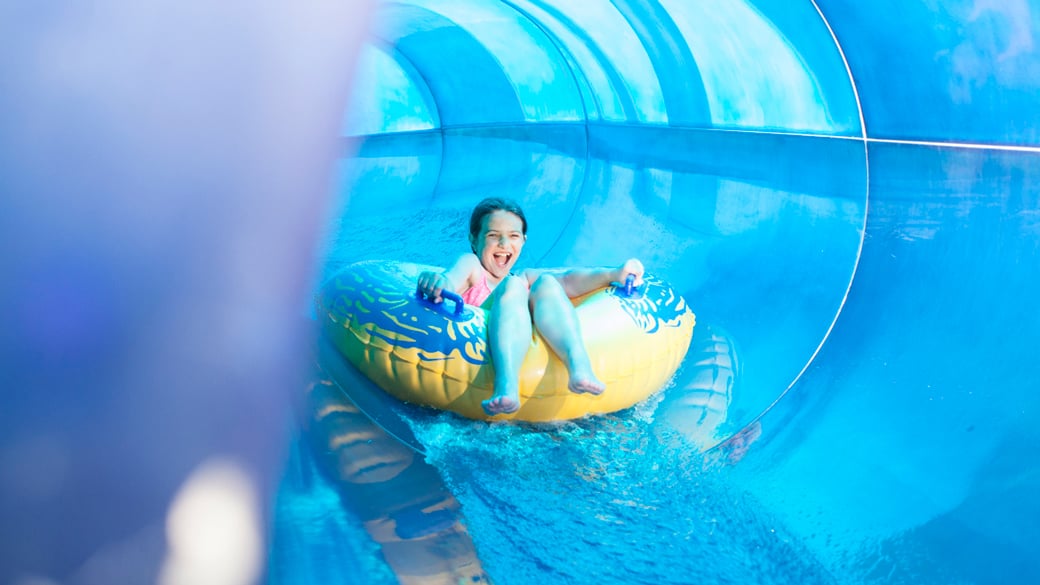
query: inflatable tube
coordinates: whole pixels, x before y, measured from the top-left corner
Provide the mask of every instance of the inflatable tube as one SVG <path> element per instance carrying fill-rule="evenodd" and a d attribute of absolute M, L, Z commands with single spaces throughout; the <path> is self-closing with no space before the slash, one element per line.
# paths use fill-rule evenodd
<path fill-rule="evenodd" d="M 350 265 L 324 284 L 316 301 L 323 332 L 346 358 L 383 390 L 401 400 L 450 411 L 472 419 L 487 419 L 480 402 L 492 396 L 494 373 L 488 348 L 485 310 L 475 306 L 456 306 L 450 300 L 437 305 L 417 296 L 415 282 L 420 271 L 442 268 L 405 263 L 369 261 Z M 568 371 L 536 333 L 520 372 L 521 407 L 517 412 L 495 418 L 531 421 L 567 420 L 587 415 L 613 412 L 630 407 L 661 389 L 675 372 L 689 348 L 695 319 L 684 299 L 662 281 L 648 274 L 635 294 L 628 298 L 621 287 L 609 286 L 574 300 L 583 338 L 596 374 L 607 386 L 602 395 L 576 394 L 567 390 Z"/>

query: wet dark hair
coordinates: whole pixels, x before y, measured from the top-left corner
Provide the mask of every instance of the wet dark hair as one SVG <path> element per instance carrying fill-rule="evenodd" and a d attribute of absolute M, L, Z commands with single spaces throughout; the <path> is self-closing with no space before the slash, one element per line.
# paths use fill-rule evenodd
<path fill-rule="evenodd" d="M 519 217 L 522 223 L 522 232 L 526 237 L 527 229 L 527 220 L 519 204 L 515 200 L 493 197 L 482 199 L 475 207 L 471 213 L 469 232 L 470 236 L 471 248 L 474 252 L 476 251 L 474 243 L 482 227 L 482 223 L 485 217 L 496 211 L 506 211 Z"/>

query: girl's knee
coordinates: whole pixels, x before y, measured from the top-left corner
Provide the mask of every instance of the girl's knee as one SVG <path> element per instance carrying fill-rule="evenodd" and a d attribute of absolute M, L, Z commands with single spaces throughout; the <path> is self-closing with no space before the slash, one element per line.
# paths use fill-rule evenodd
<path fill-rule="evenodd" d="M 525 301 L 529 294 L 526 278 L 513 275 L 508 275 L 495 289 L 501 291 L 499 294 L 501 298 L 508 300 L 513 299 Z"/>
<path fill-rule="evenodd" d="M 531 296 L 557 295 L 562 294 L 566 296 L 562 285 L 556 277 L 548 273 L 542 273 L 531 286 Z"/>

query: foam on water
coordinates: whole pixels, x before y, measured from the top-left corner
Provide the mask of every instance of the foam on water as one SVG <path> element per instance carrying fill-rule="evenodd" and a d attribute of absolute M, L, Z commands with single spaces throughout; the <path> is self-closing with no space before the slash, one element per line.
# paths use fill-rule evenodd
<path fill-rule="evenodd" d="M 490 424 L 463 420 L 447 414 L 412 421 L 417 436 L 427 448 L 427 460 L 437 468 L 461 504 L 465 522 L 486 569 L 498 584 L 545 582 L 560 583 L 740 583 L 785 584 L 833 583 L 833 579 L 753 499 L 730 483 L 721 469 L 708 464 L 700 451 L 677 434 L 646 423 L 648 405 L 618 415 L 547 425 Z"/>

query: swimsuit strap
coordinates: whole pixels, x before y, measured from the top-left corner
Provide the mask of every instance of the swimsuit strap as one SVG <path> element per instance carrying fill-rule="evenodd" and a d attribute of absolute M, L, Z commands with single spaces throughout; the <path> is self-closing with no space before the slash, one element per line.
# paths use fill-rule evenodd
<path fill-rule="evenodd" d="M 481 269 L 482 278 L 480 282 L 463 292 L 461 296 L 465 303 L 474 306 L 481 306 L 486 299 L 491 295 L 491 290 L 487 283 L 487 272 Z"/>

